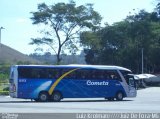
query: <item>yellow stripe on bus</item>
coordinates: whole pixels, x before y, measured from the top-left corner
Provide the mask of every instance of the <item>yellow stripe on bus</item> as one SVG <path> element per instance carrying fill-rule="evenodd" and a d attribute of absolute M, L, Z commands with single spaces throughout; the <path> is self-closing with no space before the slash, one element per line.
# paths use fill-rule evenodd
<path fill-rule="evenodd" d="M 64 77 L 73 72 L 77 70 L 78 69 L 80 69 L 78 68 L 76 69 L 74 69 L 67 72 L 57 79 L 53 84 L 49 90 L 49 91 L 50 96 L 53 92 L 55 88 Z"/>

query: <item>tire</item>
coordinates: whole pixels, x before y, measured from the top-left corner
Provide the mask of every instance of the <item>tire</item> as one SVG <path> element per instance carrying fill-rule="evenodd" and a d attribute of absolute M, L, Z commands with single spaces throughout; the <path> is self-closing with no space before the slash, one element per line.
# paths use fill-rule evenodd
<path fill-rule="evenodd" d="M 49 96 L 47 92 L 42 92 L 39 94 L 38 101 L 43 102 L 47 102 L 49 98 Z"/>
<path fill-rule="evenodd" d="M 114 98 L 110 97 L 109 99 L 108 97 L 108 101 L 114 101 Z"/>
<path fill-rule="evenodd" d="M 57 92 L 53 92 L 53 94 L 51 96 L 51 100 L 55 102 L 59 102 L 62 98 L 62 94 L 60 92 L 56 91 Z"/>
<path fill-rule="evenodd" d="M 123 93 L 121 92 L 117 92 L 116 97 L 117 102 L 118 101 L 122 101 L 124 97 Z"/>
<path fill-rule="evenodd" d="M 39 102 L 39 99 L 34 99 L 35 102 Z"/>

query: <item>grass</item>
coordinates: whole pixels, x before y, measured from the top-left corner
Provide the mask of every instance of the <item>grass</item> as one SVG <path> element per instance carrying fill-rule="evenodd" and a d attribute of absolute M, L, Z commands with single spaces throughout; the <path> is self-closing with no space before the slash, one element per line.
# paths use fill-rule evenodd
<path fill-rule="evenodd" d="M 9 95 L 9 90 L 8 83 L 0 83 L 0 95 Z"/>
<path fill-rule="evenodd" d="M 6 91 L 0 90 L 0 95 L 9 95 L 9 91 Z"/>
<path fill-rule="evenodd" d="M 6 88 L 7 87 L 9 87 L 9 83 L 0 83 L 0 90 L 2 90 Z"/>

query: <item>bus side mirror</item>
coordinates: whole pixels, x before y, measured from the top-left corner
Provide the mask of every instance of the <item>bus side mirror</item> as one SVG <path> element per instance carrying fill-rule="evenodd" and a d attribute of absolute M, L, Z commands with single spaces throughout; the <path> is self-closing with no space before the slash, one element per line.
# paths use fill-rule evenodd
<path fill-rule="evenodd" d="M 133 87 L 135 86 L 134 78 L 129 78 L 129 85 Z"/>

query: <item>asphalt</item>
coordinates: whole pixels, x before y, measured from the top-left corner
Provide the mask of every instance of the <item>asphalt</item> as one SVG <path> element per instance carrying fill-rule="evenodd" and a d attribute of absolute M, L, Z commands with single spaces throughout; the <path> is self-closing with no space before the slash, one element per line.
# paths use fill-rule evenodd
<path fill-rule="evenodd" d="M 102 98 L 95 98 L 79 99 L 81 98 L 75 99 L 65 99 L 60 102 L 48 102 L 44 103 L 38 102 L 34 102 L 30 100 L 28 100 L 12 98 L 8 96 L 0 96 L 0 113 L 2 114 L 9 113 L 18 114 L 20 113 L 19 117 L 26 119 L 32 118 L 33 119 L 35 118 L 40 119 L 45 115 L 46 119 L 52 117 L 52 119 L 55 117 L 58 119 L 62 117 L 63 118 L 67 119 L 78 118 L 82 116 L 78 114 L 85 113 L 160 113 L 160 87 L 152 87 L 150 88 L 142 89 L 137 92 L 138 93 L 136 98 L 126 98 L 125 97 L 123 101 L 108 101 Z M 21 116 L 22 113 L 25 116 Z"/>

